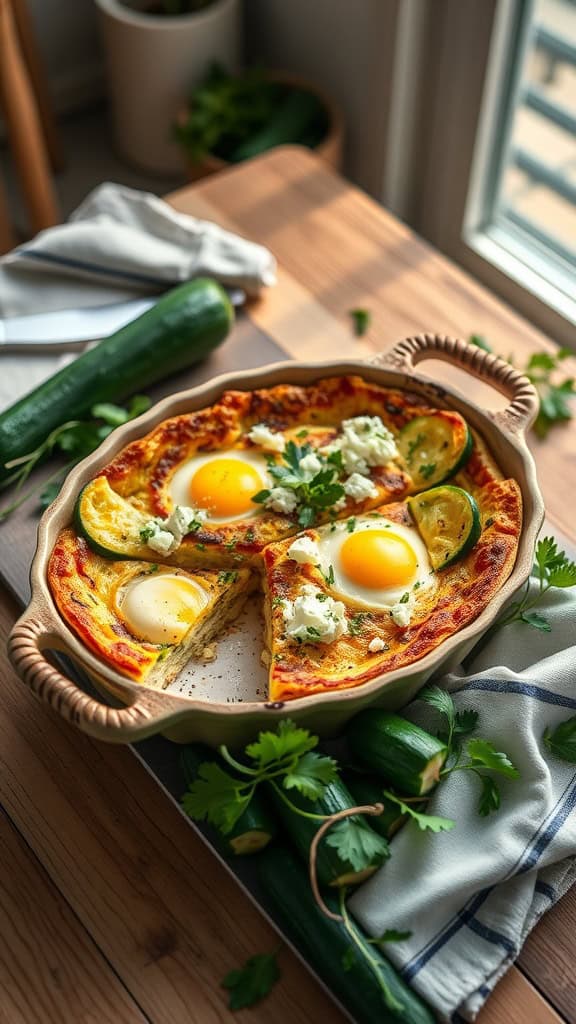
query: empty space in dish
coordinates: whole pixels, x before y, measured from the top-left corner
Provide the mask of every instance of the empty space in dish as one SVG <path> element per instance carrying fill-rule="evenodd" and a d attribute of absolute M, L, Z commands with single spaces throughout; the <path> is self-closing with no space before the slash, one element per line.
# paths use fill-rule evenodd
<path fill-rule="evenodd" d="M 267 701 L 268 671 L 261 661 L 261 656 L 264 645 L 264 625 L 261 596 L 255 595 L 249 598 L 237 619 L 216 641 L 217 652 L 215 660 L 207 662 L 192 659 L 164 692 L 200 701 L 224 703 L 261 702 Z"/>

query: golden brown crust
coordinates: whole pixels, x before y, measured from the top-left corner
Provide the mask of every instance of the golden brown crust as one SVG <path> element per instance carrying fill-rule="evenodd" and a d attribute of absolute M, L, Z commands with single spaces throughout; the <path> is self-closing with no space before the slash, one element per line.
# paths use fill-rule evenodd
<path fill-rule="evenodd" d="M 271 657 L 269 700 L 284 701 L 311 694 L 355 687 L 381 675 L 417 661 L 476 618 L 509 576 L 514 564 L 522 522 L 522 503 L 520 489 L 514 480 L 493 481 L 475 492 L 483 522 L 482 535 L 470 554 L 454 565 L 435 574 L 435 586 L 419 593 L 412 620 L 407 627 L 394 626 L 388 611 L 370 611 L 357 618 L 359 608 L 348 605 L 346 609 L 347 622 L 356 617 L 354 630 L 330 644 L 297 644 L 285 637 L 282 602 L 294 599 L 304 582 L 313 583 L 326 593 L 331 593 L 321 572 L 313 565 L 298 565 L 286 556 L 291 541 L 283 541 L 267 548 L 264 554 L 267 601 L 269 605 L 269 645 Z M 404 502 L 379 508 L 389 521 L 410 525 L 412 519 Z M 367 645 L 377 636 L 388 645 L 382 653 L 370 654 Z"/>

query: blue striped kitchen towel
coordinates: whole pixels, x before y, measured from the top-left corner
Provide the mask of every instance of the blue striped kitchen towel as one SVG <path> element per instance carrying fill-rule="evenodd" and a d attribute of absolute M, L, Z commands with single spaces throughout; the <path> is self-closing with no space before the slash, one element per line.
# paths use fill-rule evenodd
<path fill-rule="evenodd" d="M 505 750 L 522 774 L 518 781 L 498 777 L 502 798 L 500 810 L 485 818 L 477 814 L 480 780 L 471 772 L 461 771 L 447 777 L 429 802 L 427 812 L 456 820 L 454 831 L 438 834 L 419 831 L 414 822 L 406 826 L 392 842 L 392 858 L 352 897 L 349 908 L 368 933 L 377 937 L 387 928 L 412 931 L 409 940 L 387 945 L 386 954 L 443 1021 L 459 1022 L 473 1019 L 498 981 L 518 955 L 527 936 L 542 915 L 566 892 L 576 879 L 576 767 L 553 756 L 542 743 L 543 732 L 576 713 L 576 646 L 566 646 L 576 641 L 576 599 L 572 591 L 550 591 L 541 610 L 552 626 L 551 633 L 540 632 L 522 623 L 503 627 L 462 669 L 435 681 L 452 692 L 457 711 L 476 709 L 480 714 L 476 734 L 490 740 L 498 750 Z M 423 725 L 432 725 L 432 708 L 416 701 L 408 716 Z"/>

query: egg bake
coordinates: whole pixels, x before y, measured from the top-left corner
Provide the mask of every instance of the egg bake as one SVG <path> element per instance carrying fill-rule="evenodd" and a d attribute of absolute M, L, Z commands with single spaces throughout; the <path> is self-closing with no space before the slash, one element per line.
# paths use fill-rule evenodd
<path fill-rule="evenodd" d="M 514 480 L 505 480 L 479 436 L 473 434 L 460 413 L 433 408 L 416 395 L 348 376 L 328 378 L 307 387 L 284 385 L 246 392 L 228 391 L 211 407 L 163 421 L 151 433 L 124 448 L 82 491 L 76 504 L 75 529 L 62 533 L 50 561 L 49 583 L 61 615 L 86 645 L 120 673 L 152 686 L 166 686 L 181 667 L 237 616 L 239 605 L 257 585 L 263 591 L 271 699 L 280 700 L 359 685 L 382 673 L 418 660 L 479 615 L 512 571 L 522 524 L 521 494 Z M 66 574 L 64 564 L 83 567 Z"/>

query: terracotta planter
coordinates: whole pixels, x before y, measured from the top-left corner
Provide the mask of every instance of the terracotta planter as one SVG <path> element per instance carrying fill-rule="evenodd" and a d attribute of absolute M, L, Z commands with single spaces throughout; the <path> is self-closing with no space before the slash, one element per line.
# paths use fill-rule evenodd
<path fill-rule="evenodd" d="M 94 0 L 99 9 L 105 47 L 115 140 L 118 152 L 129 162 L 145 170 L 162 174 L 176 174 L 182 171 L 181 152 L 172 137 L 172 125 L 183 99 L 204 77 L 211 63 L 216 62 L 233 71 L 238 67 L 240 40 L 240 0 L 215 0 L 209 7 L 195 13 L 173 16 L 163 16 L 147 13 L 151 0 L 135 0 L 130 7 L 119 0 Z"/>
<path fill-rule="evenodd" d="M 270 75 L 272 81 L 304 89 L 313 94 L 320 100 L 328 116 L 329 125 L 327 133 L 323 140 L 314 148 L 314 152 L 329 166 L 335 170 L 340 170 L 342 162 L 344 138 L 344 126 L 341 111 L 327 95 L 305 80 L 288 74 L 275 73 Z M 184 153 L 185 166 L 189 181 L 194 181 L 229 167 L 232 163 L 210 153 L 200 161 L 194 162 L 187 158 L 181 146 L 181 160 Z M 187 107 L 181 107 L 177 119 L 185 119 L 187 114 Z"/>

